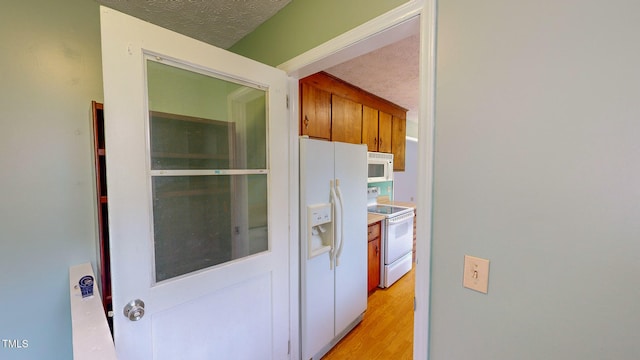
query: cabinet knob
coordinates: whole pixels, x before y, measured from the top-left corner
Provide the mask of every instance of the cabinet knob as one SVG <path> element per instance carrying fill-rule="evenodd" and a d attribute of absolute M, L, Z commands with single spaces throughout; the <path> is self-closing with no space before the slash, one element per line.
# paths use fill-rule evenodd
<path fill-rule="evenodd" d="M 305 128 L 308 128 L 309 120 L 306 114 L 305 117 L 304 122 Z"/>
<path fill-rule="evenodd" d="M 379 146 L 382 147 L 383 145 L 383 141 L 381 138 L 379 141 Z"/>
<path fill-rule="evenodd" d="M 378 139 L 376 138 L 374 138 L 374 145 L 377 145 Z"/>
<path fill-rule="evenodd" d="M 377 245 L 375 245 L 375 251 L 376 257 L 379 253 L 379 249 Z"/>

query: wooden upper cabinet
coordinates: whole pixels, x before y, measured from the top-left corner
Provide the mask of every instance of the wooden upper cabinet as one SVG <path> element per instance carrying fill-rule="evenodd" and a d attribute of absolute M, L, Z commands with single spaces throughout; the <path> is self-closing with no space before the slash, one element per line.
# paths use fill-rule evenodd
<path fill-rule="evenodd" d="M 394 153 L 394 171 L 404 171 L 405 165 L 406 109 L 399 106 L 324 72 L 319 72 L 306 77 L 300 80 L 300 135 L 307 135 L 314 138 L 360 144 L 367 144 L 369 151 Z"/>
<path fill-rule="evenodd" d="M 391 153 L 392 151 L 392 115 L 365 105 L 363 105 L 363 131 L 362 136 L 363 142 L 366 142 L 369 151 Z"/>
<path fill-rule="evenodd" d="M 379 120 L 379 111 L 370 107 L 363 105 L 363 123 L 362 138 L 364 142 L 366 142 L 369 151 L 373 152 L 378 151 L 378 142 Z"/>
<path fill-rule="evenodd" d="M 406 119 L 404 119 L 393 116 L 392 121 L 392 151 L 394 155 L 394 171 L 405 171 L 405 159 L 406 137 Z"/>
<path fill-rule="evenodd" d="M 392 115 L 381 111 L 379 113 L 379 121 L 378 150 L 379 152 L 392 153 Z"/>
<path fill-rule="evenodd" d="M 301 135 L 307 135 L 312 138 L 317 138 L 331 140 L 331 93 L 317 88 L 306 83 L 301 83 L 300 92 L 301 106 L 300 131 Z"/>
<path fill-rule="evenodd" d="M 350 100 L 336 95 L 332 93 L 331 100 L 331 129 L 332 141 L 337 141 L 349 143 L 360 144 L 362 143 L 362 104 Z"/>

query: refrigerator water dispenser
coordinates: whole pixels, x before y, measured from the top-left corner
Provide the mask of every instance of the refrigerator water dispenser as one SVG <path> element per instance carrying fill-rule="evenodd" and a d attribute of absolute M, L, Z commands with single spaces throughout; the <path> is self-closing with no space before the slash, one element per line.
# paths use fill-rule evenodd
<path fill-rule="evenodd" d="M 308 259 L 330 251 L 333 245 L 333 230 L 332 203 L 327 203 L 323 204 L 307 205 L 308 225 L 307 239 Z"/>

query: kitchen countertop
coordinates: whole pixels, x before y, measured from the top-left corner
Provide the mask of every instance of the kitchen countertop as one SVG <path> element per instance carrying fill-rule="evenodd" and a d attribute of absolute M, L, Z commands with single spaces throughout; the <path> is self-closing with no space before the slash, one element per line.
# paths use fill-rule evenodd
<path fill-rule="evenodd" d="M 367 222 L 368 220 L 367 225 L 370 225 L 383 220 L 386 218 L 383 215 L 371 213 L 368 213 Z"/>
<path fill-rule="evenodd" d="M 416 209 L 416 207 L 415 203 L 410 202 L 394 201 L 379 201 L 378 203 L 382 204 L 386 204 L 394 206 L 407 207 L 411 208 Z"/>

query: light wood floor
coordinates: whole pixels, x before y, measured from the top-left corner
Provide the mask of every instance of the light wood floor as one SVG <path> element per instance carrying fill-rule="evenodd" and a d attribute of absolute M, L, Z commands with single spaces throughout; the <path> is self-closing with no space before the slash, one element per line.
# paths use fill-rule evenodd
<path fill-rule="evenodd" d="M 345 360 L 350 359 L 365 360 L 412 360 L 413 346 L 413 325 L 414 271 L 413 269 L 388 289 L 378 289 L 369 296 L 367 310 L 364 315 L 363 321 L 347 335 L 330 351 L 321 360 Z"/>

